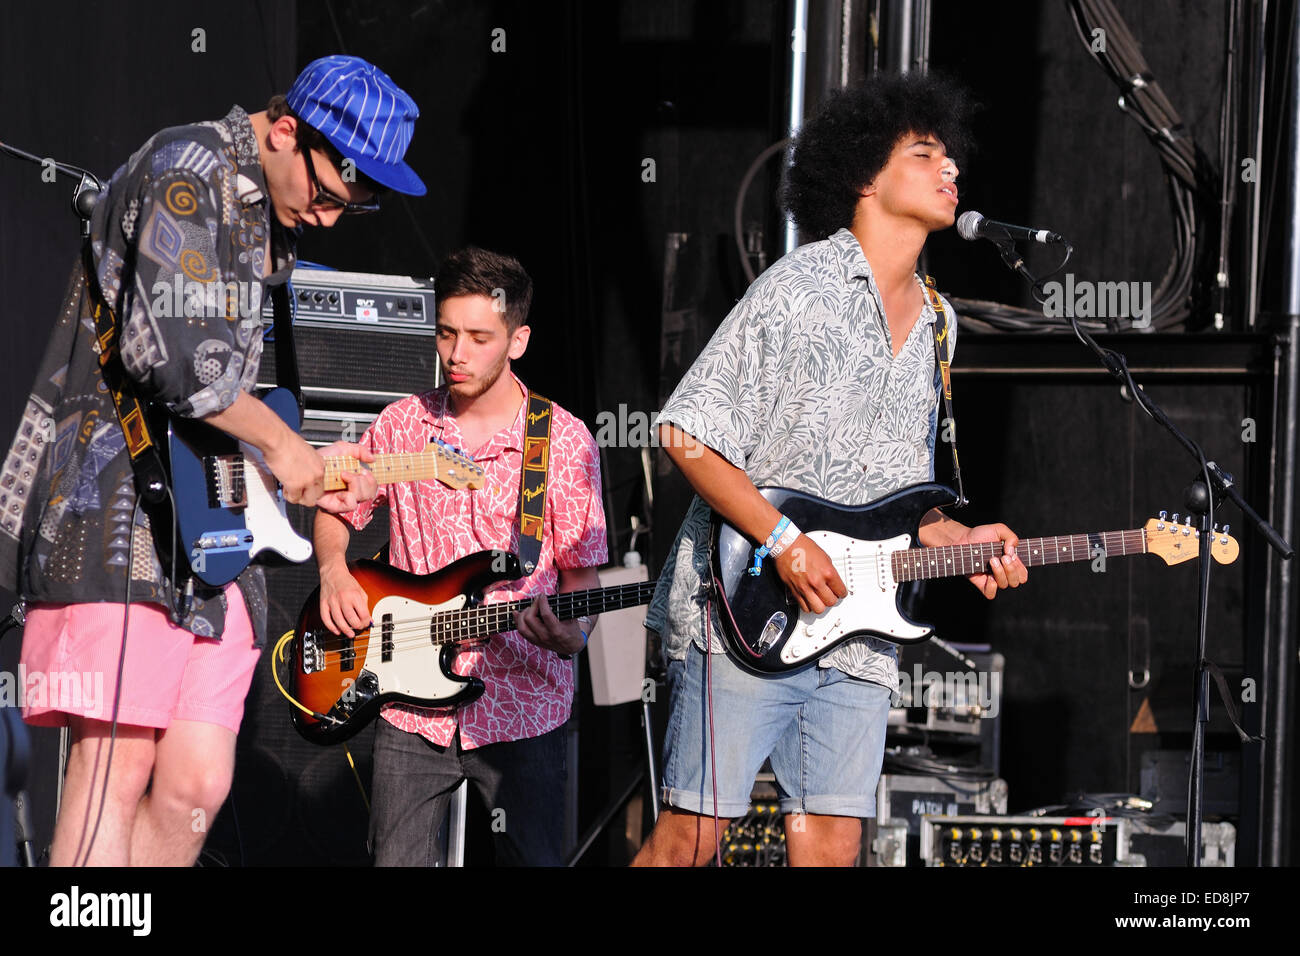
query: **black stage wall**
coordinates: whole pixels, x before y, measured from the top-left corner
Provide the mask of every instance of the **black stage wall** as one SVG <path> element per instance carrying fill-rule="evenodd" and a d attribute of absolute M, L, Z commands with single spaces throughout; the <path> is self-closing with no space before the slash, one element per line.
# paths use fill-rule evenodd
<path fill-rule="evenodd" d="M 597 429 L 600 414 L 657 409 L 667 234 L 685 233 L 690 251 L 673 294 L 690 299 L 693 337 L 702 343 L 744 289 L 731 234 L 732 205 L 745 168 L 780 132 L 787 4 L 760 0 L 358 3 L 234 3 L 223 5 L 221 22 L 201 3 L 81 3 L 77 30 L 61 10 L 11 4 L 0 39 L 0 139 L 108 173 L 156 127 L 221 114 L 234 101 L 255 109 L 311 58 L 340 50 L 373 58 L 413 95 L 423 110 L 410 157 L 431 188 L 424 200 L 393 199 L 382 214 L 303 239 L 303 257 L 359 271 L 429 274 L 444 253 L 469 241 L 518 254 L 537 281 L 533 341 L 520 373 Z M 977 128 L 982 148 L 962 172 L 963 207 L 1068 233 L 1076 247 L 1071 269 L 1083 279 L 1159 281 L 1171 247 L 1168 206 L 1157 163 L 1141 132 L 1115 108 L 1116 91 L 1079 44 L 1060 2 L 967 3 L 939 0 L 933 5 L 931 62 L 969 82 L 986 106 Z M 1193 575 L 1136 558 L 1096 576 L 1085 566 L 1038 571 L 1025 592 L 985 605 L 967 585 L 936 593 L 926 606 L 955 637 L 990 642 L 1009 656 L 1005 764 L 1015 808 L 1057 800 L 1066 790 L 1131 788 L 1143 741 L 1128 732 L 1137 708 L 1149 697 L 1164 744 L 1176 746 L 1186 694 L 1184 629 Z M 1188 475 L 1167 439 L 1093 379 L 958 375 L 956 400 L 974 517 L 1006 520 L 1025 534 L 1123 527 L 1160 508 L 1183 511 L 1176 498 Z M 65 186 L 42 185 L 37 171 L 0 157 L 0 280 L 8 295 L 12 372 L 0 386 L 0 431 L 8 441 L 77 244 Z M 1209 0 L 1119 2 L 1153 69 L 1199 143 L 1214 154 L 1223 43 L 1223 4 Z M 1161 380 L 1157 394 L 1221 459 L 1251 473 L 1269 438 L 1246 448 L 1240 425 L 1257 379 Z M 638 448 L 605 449 L 611 528 L 619 551 L 628 544 L 631 514 L 655 521 L 653 543 L 639 542 L 654 572 L 676 529 L 685 499 L 673 475 L 657 483 L 655 514 L 643 507 Z M 1027 304 L 992 252 L 946 234 L 932 241 L 928 266 L 949 293 Z M 584 775 L 583 808 L 598 806 L 637 757 L 635 708 L 583 721 L 584 764 L 607 760 L 609 776 Z M 1243 608 L 1252 601 L 1242 565 L 1215 573 L 1213 651 L 1227 668 L 1244 660 Z M 1149 638 L 1153 680 L 1145 695 L 1127 689 L 1128 654 Z M 775 187 L 771 163 L 754 181 L 746 207 L 746 224 L 761 224 Z M 310 858 L 339 863 L 356 857 L 316 845 Z M 190 52 L 194 28 L 206 29 L 206 54 Z M 0 665 L 11 668 L 17 642 L 8 641 Z M 271 833 L 241 814 L 247 833 Z M 355 783 L 338 775 L 329 784 L 354 791 Z"/>
<path fill-rule="evenodd" d="M 88 168 L 105 180 L 152 133 L 167 126 L 223 116 L 235 102 L 252 112 L 262 108 L 272 93 L 285 90 L 296 74 L 297 15 L 295 2 L 242 2 L 221 5 L 135 0 L 127 3 L 87 0 L 74 5 L 6 3 L 0 33 L 0 139 L 31 153 Z M 43 182 L 39 167 L 0 155 L 0 285 L 7 305 L 0 321 L 6 354 L 0 385 L 0 439 L 7 448 L 28 393 L 73 262 L 79 248 L 78 225 L 70 206 L 74 183 L 61 177 L 56 183 Z M 47 845 L 53 829 L 58 733 L 35 730 L 31 796 L 39 847 Z M 0 670 L 15 672 L 20 644 L 16 635 L 0 643 Z M 13 599 L 4 591 L 5 611 Z"/>

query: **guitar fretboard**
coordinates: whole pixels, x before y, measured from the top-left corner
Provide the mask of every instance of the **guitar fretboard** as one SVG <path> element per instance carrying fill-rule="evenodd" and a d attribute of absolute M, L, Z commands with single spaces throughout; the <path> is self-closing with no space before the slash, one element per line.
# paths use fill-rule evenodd
<path fill-rule="evenodd" d="M 332 456 L 325 459 L 325 488 L 328 492 L 346 487 L 340 475 L 344 472 L 358 473 L 368 469 L 380 485 L 429 479 L 451 479 L 455 481 L 465 481 L 467 486 L 476 487 L 472 482 L 477 477 L 433 450 L 414 453 L 397 453 L 377 455 L 374 462 L 366 464 L 350 456 Z"/>
<path fill-rule="evenodd" d="M 475 640 L 515 629 L 514 613 L 525 609 L 533 603 L 534 597 L 523 600 L 495 603 L 458 611 L 439 612 L 431 617 L 430 634 L 433 644 L 441 644 Z M 658 582 L 651 580 L 625 585 L 548 595 L 547 600 L 553 614 L 561 621 L 613 611 L 648 603 Z"/>
<path fill-rule="evenodd" d="M 1027 567 L 1095 559 L 1100 554 L 1111 556 L 1147 553 L 1146 532 L 1142 529 L 1068 535 L 1020 540 L 1015 550 Z M 966 576 L 987 571 L 991 559 L 1004 553 L 1004 543 L 996 542 L 898 550 L 891 555 L 891 565 L 895 580 L 899 582 L 955 576 Z"/>

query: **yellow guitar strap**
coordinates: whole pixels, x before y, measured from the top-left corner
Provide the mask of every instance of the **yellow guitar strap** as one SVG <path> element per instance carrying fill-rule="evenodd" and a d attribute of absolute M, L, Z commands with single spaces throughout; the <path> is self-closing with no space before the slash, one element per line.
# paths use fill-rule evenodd
<path fill-rule="evenodd" d="M 936 383 L 946 416 L 939 424 L 938 432 L 942 439 L 951 446 L 954 476 L 958 497 L 955 507 L 961 507 L 968 503 L 962 483 L 956 438 L 955 419 L 952 406 L 949 336 L 950 332 L 949 318 L 931 276 L 926 275 L 924 281 L 927 295 L 936 315 L 934 327 L 935 339 Z"/>
<path fill-rule="evenodd" d="M 543 536 L 552 408 L 551 401 L 529 389 L 527 403 L 521 479 L 518 556 L 525 575 L 531 574 L 536 567 L 539 559 Z"/>

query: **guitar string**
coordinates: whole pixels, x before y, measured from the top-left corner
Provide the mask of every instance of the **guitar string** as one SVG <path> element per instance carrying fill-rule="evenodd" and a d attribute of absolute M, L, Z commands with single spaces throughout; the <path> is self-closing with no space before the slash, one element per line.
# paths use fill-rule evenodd
<path fill-rule="evenodd" d="M 513 611 L 522 609 L 532 602 L 525 600 L 440 612 L 434 616 L 390 621 L 387 640 L 395 650 L 410 645 L 423 649 L 434 645 L 477 641 L 512 629 Z M 960 562 L 997 555 L 991 549 L 1001 542 L 990 542 L 928 548 L 902 549 L 883 555 L 857 556 L 846 562 L 833 562 L 837 568 L 878 570 L 886 558 L 891 564 L 891 572 L 900 571 L 908 581 L 907 572 L 943 569 L 955 558 Z M 1067 561 L 1085 560 L 1095 556 L 1090 551 L 1081 557 L 1075 553 L 1078 546 L 1090 547 L 1094 538 L 1101 538 L 1106 552 L 1119 556 L 1145 552 L 1145 528 L 1121 531 L 1077 534 L 1022 540 L 1020 545 L 1034 566 L 1032 551 L 1041 547 L 1044 552 L 1039 559 L 1042 564 L 1052 563 L 1045 559 L 1068 553 Z M 332 635 L 317 644 L 324 655 L 356 653 L 346 647 L 347 638 Z M 549 597 L 554 599 L 587 597 L 591 591 Z M 979 572 L 962 567 L 945 576 L 956 576 Z M 445 633 L 434 636 L 436 628 L 446 632 L 462 631 L 472 627 L 472 633 Z M 952 557 L 939 557 L 941 552 L 956 551 Z M 1117 537 L 1122 550 L 1111 551 Z M 924 554 L 936 555 L 930 558 L 905 557 Z M 360 632 L 373 636 L 373 626 Z M 897 558 L 902 567 L 892 568 Z M 1047 541 L 1053 542 L 1050 549 L 1044 546 Z"/>
<path fill-rule="evenodd" d="M 512 629 L 513 612 L 529 605 L 532 601 L 513 601 L 443 612 L 430 617 L 400 619 L 388 623 L 386 638 L 381 632 L 380 640 L 389 643 L 394 650 L 408 645 L 424 649 L 436 645 L 477 641 Z M 901 549 L 882 555 L 857 556 L 845 561 L 831 561 L 837 569 L 877 573 L 887 559 L 896 581 L 912 580 L 907 572 L 945 569 L 955 559 L 960 562 L 984 558 L 979 567 L 997 554 L 992 550 L 1002 542 L 989 542 L 927 548 Z M 1043 547 L 1044 558 L 1066 552 L 1059 542 L 1067 541 L 1071 560 L 1086 560 L 1091 554 L 1079 557 L 1074 554 L 1075 545 L 1088 546 L 1092 537 L 1101 537 L 1107 552 L 1117 535 L 1123 548 L 1120 554 L 1139 553 L 1144 549 L 1145 529 L 1056 536 L 1051 538 L 1025 539 L 1019 544 L 1028 556 L 1037 547 Z M 325 656 L 355 654 L 355 650 L 347 646 L 348 638 L 332 635 L 328 638 L 321 638 L 316 645 Z M 947 576 L 958 576 L 979 571 L 962 568 Z M 568 592 L 563 596 L 572 599 L 593 592 Z M 374 640 L 373 625 L 361 632 Z M 1050 540 L 1053 544 L 1050 553 L 1043 543 Z M 446 633 L 461 631 L 472 626 L 472 633 Z M 925 558 L 906 557 L 927 554 L 935 557 Z M 939 556 L 952 550 L 957 554 Z M 1135 551 L 1128 551 L 1130 545 L 1137 546 Z M 896 558 L 901 566 L 893 567 Z M 440 628 L 444 633 L 433 636 Z"/>
<path fill-rule="evenodd" d="M 531 604 L 530 599 L 441 612 L 429 617 L 398 619 L 388 623 L 386 636 L 382 625 L 378 640 L 393 652 L 412 649 L 425 650 L 433 646 L 480 641 L 511 629 L 513 612 Z M 891 562 L 900 555 L 938 553 L 953 548 L 966 549 L 966 556 L 973 559 L 979 552 L 1002 542 L 913 549 L 901 549 L 885 555 L 858 556 L 846 562 L 831 562 L 839 569 L 858 569 L 866 567 L 877 571 L 886 559 Z M 348 638 L 332 634 L 316 643 L 326 661 L 358 653 L 354 646 L 348 647 Z M 934 559 L 922 560 L 919 566 L 913 559 L 904 559 L 901 571 L 930 570 L 940 567 Z M 1130 543 L 1142 544 L 1143 530 L 1099 533 L 1101 537 L 1125 536 L 1125 547 Z M 548 595 L 548 602 L 559 598 L 576 598 L 594 592 L 567 592 L 563 595 Z M 369 642 L 376 639 L 373 625 L 357 633 Z M 1031 550 L 1046 539 L 1027 539 L 1020 544 Z M 1054 542 L 1086 535 L 1055 536 Z M 473 633 L 436 633 L 462 631 L 471 628 Z M 959 576 L 968 572 L 963 569 L 949 576 Z"/>
<path fill-rule="evenodd" d="M 531 605 L 533 598 L 516 601 L 506 601 L 413 618 L 402 618 L 389 622 L 386 639 L 381 622 L 379 639 L 396 645 L 427 646 L 480 640 L 513 629 L 513 613 Z M 588 596 L 586 610 L 596 614 L 612 612 L 645 603 L 653 593 L 656 582 L 642 582 L 616 594 L 604 594 L 599 601 Z M 571 619 L 582 615 L 570 615 L 580 601 L 566 598 L 590 595 L 606 589 L 593 589 L 547 596 L 553 612 Z M 331 634 L 316 641 L 316 647 L 326 654 L 349 652 L 333 648 L 347 648 L 348 637 Z M 370 634 L 369 640 L 376 639 L 373 621 L 370 627 L 362 629 L 358 634 Z M 472 627 L 475 632 L 470 634 L 457 633 Z"/>
<path fill-rule="evenodd" d="M 433 616 L 389 621 L 386 636 L 381 632 L 379 641 L 388 643 L 393 651 L 478 641 L 512 629 L 513 612 L 529 605 L 532 601 L 514 601 L 438 613 Z M 883 555 L 857 556 L 846 562 L 832 562 L 837 569 L 854 570 L 869 568 L 874 574 L 887 559 L 892 565 L 899 556 L 929 554 L 935 555 L 955 548 L 965 553 L 960 556 L 972 561 L 984 551 L 990 559 L 997 553 L 989 550 L 1002 542 L 991 542 L 930 548 L 902 549 Z M 1120 554 L 1139 553 L 1143 550 L 1143 529 L 1096 533 L 1105 540 L 1120 536 L 1125 550 Z M 902 580 L 908 580 L 907 571 L 934 570 L 950 562 L 951 558 L 912 559 L 903 557 L 901 568 L 891 568 L 891 574 L 902 572 Z M 356 650 L 347 646 L 348 638 L 333 635 L 320 639 L 317 646 L 328 662 L 331 655 L 356 655 Z M 1021 544 L 1029 552 L 1049 539 L 1025 539 Z M 1052 537 L 1053 549 L 1063 540 L 1091 537 L 1081 534 Z M 375 640 L 373 625 L 358 634 L 367 636 L 366 641 Z M 564 597 L 576 598 L 593 592 L 567 592 Z M 949 576 L 977 573 L 963 568 Z M 440 629 L 445 632 L 461 631 L 472 627 L 472 633 L 435 633 Z M 1131 543 L 1138 546 L 1134 553 L 1126 550 Z M 1073 561 L 1074 542 L 1070 542 L 1070 553 Z"/>

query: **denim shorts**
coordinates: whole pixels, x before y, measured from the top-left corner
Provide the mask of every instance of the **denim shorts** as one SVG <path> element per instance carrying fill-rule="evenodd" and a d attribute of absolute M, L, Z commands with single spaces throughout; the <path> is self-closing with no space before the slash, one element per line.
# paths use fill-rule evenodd
<path fill-rule="evenodd" d="M 811 666 L 781 675 L 760 677 L 738 668 L 726 654 L 706 655 L 692 644 L 684 661 L 669 661 L 670 713 L 664 747 L 663 800 L 679 810 L 712 815 L 714 785 L 709 734 L 710 695 L 714 726 L 712 749 L 717 761 L 716 788 L 719 817 L 736 818 L 749 812 L 754 781 L 765 759 L 770 758 L 783 812 L 858 817 L 875 816 L 875 793 L 882 762 L 892 692 L 878 684 L 853 678 L 836 669 Z"/>

